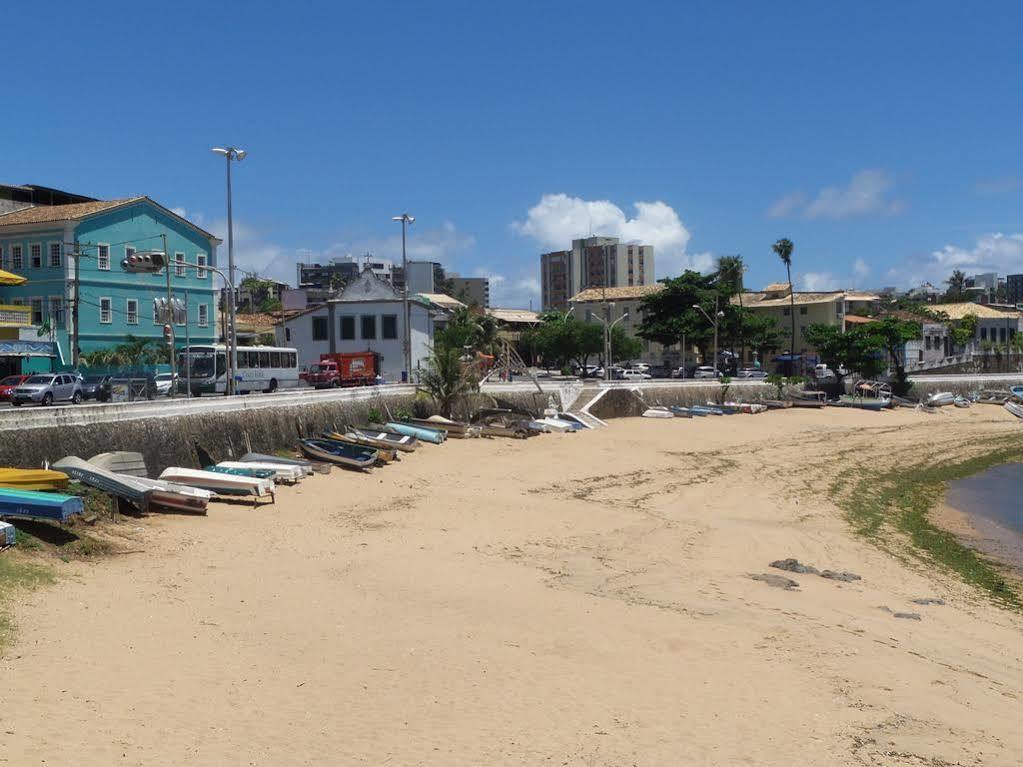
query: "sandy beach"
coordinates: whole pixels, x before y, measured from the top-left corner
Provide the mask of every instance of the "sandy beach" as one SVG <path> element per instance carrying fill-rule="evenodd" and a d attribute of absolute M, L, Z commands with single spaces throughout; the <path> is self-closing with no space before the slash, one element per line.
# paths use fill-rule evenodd
<path fill-rule="evenodd" d="M 1019 433 L 1020 424 L 1000 408 L 980 406 L 938 413 L 792 410 L 761 415 L 685 420 L 622 419 L 603 430 L 519 440 L 469 440 L 422 448 L 399 463 L 364 475 L 336 471 L 281 491 L 275 507 L 215 504 L 207 518 L 153 517 L 118 524 L 126 553 L 97 562 L 61 564 L 59 583 L 27 594 L 14 611 L 18 634 L 0 662 L 0 763 L 15 765 L 794 765 L 1018 765 L 1023 751 L 1023 616 L 999 607 L 954 575 L 888 552 L 855 535 L 827 491 L 839 467 L 896 463 L 904 452 L 940 458 L 980 450 L 990 437 Z M 850 583 L 770 568 L 769 563 L 789 556 L 816 567 L 861 575 Z M 757 578 L 764 574 L 797 582 L 789 589 Z"/>

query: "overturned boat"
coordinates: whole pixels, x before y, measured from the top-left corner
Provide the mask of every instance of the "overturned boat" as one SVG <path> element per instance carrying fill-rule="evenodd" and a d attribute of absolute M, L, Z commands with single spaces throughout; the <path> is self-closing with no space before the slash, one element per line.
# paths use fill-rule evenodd
<path fill-rule="evenodd" d="M 0 468 L 0 488 L 16 489 L 34 491 L 64 490 L 68 487 L 69 481 L 68 475 L 62 472 L 45 469 Z"/>
<path fill-rule="evenodd" d="M 166 481 L 207 490 L 218 495 L 264 497 L 274 498 L 276 487 L 272 479 L 265 479 L 221 472 L 213 472 L 182 467 L 169 467 L 161 473 L 159 478 Z"/>
<path fill-rule="evenodd" d="M 68 456 L 52 464 L 54 467 L 86 485 L 102 490 L 130 503 L 142 512 L 147 511 L 152 490 L 135 477 L 119 474 L 97 466 L 76 456 Z"/>
<path fill-rule="evenodd" d="M 17 518 L 65 523 L 73 516 L 84 512 L 83 500 L 79 497 L 54 493 L 0 488 L 0 517 Z"/>
<path fill-rule="evenodd" d="M 299 443 L 301 451 L 310 458 L 325 461 L 348 468 L 357 469 L 370 469 L 377 461 L 377 453 L 375 449 L 327 439 L 317 439 L 302 439 Z"/>

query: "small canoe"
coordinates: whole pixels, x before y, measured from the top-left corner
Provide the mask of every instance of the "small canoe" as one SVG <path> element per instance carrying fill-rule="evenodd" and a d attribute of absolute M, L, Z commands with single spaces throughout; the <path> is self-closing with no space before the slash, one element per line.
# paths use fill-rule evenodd
<path fill-rule="evenodd" d="M 398 460 L 398 453 L 397 449 L 384 447 L 380 447 L 375 441 L 367 441 L 350 432 L 343 433 L 332 431 L 325 431 L 322 438 L 348 444 L 371 448 L 377 451 L 379 462 L 388 463 Z"/>
<path fill-rule="evenodd" d="M 667 408 L 653 407 L 654 408 L 649 408 L 642 413 L 642 417 L 648 418 L 669 419 L 675 417 L 673 412 Z"/>
<path fill-rule="evenodd" d="M 437 444 L 443 443 L 447 437 L 447 433 L 442 430 L 421 427 L 405 423 L 395 422 L 389 422 L 381 426 L 373 424 L 371 424 L 372 427 L 415 438 L 422 441 Z"/>
<path fill-rule="evenodd" d="M 375 449 L 324 439 L 317 439 L 303 439 L 299 441 L 300 448 L 304 454 L 311 458 L 336 464 L 347 468 L 358 469 L 369 469 L 377 462 L 377 453 Z"/>
<path fill-rule="evenodd" d="M 147 508 L 151 491 L 148 487 L 137 481 L 135 477 L 118 474 L 96 466 L 76 456 L 68 456 L 52 464 L 54 467 L 83 483 L 114 495 L 135 505 L 140 511 L 145 512 Z"/>
<path fill-rule="evenodd" d="M 203 514 L 207 513 L 208 504 L 213 494 L 207 490 L 146 477 L 137 477 L 136 480 L 150 487 L 152 491 L 150 498 L 149 511 L 166 511 L 182 513 Z"/>
<path fill-rule="evenodd" d="M 971 401 L 961 396 L 957 396 L 953 402 L 954 406 L 960 408 L 967 408 L 971 407 Z"/>
<path fill-rule="evenodd" d="M 0 517 L 17 518 L 52 521 L 64 524 L 73 516 L 84 512 L 83 500 L 79 497 L 53 493 L 22 490 L 0 489 Z"/>
<path fill-rule="evenodd" d="M 270 471 L 275 481 L 294 483 L 299 481 L 312 471 L 303 467 L 278 463 L 266 462 L 220 461 L 215 466 L 231 469 Z"/>
<path fill-rule="evenodd" d="M 347 431 L 366 441 L 373 446 L 394 449 L 404 452 L 413 452 L 418 446 L 418 441 L 415 437 L 374 427 L 349 427 Z"/>
<path fill-rule="evenodd" d="M 955 394 L 951 392 L 941 392 L 930 395 L 925 403 L 932 407 L 937 407 L 946 406 L 954 404 L 955 398 Z"/>
<path fill-rule="evenodd" d="M 57 490 L 63 490 L 68 487 L 69 479 L 68 475 L 62 472 L 44 469 L 34 469 L 0 468 L 0 488 L 5 488 L 38 491 Z"/>
<path fill-rule="evenodd" d="M 125 451 L 115 451 L 95 455 L 88 460 L 92 465 L 118 474 L 140 477 L 148 477 L 148 472 L 144 458 L 141 453 Z"/>
<path fill-rule="evenodd" d="M 274 470 L 253 468 L 233 468 L 214 464 L 201 467 L 203 471 L 260 479 L 271 480 L 275 479 L 276 473 Z"/>
<path fill-rule="evenodd" d="M 690 408 L 694 415 L 712 415 L 721 416 L 725 414 L 723 410 L 717 407 L 697 405 Z"/>
<path fill-rule="evenodd" d="M 169 467 L 160 474 L 160 479 L 171 482 L 204 489 L 219 495 L 236 495 L 260 497 L 268 496 L 273 497 L 276 489 L 274 482 L 270 479 L 263 479 L 219 472 L 213 472 L 182 467 Z"/>
<path fill-rule="evenodd" d="M 690 408 L 683 407 L 679 406 L 670 406 L 669 408 L 673 414 L 677 417 L 686 418 L 693 418 L 694 415 Z"/>

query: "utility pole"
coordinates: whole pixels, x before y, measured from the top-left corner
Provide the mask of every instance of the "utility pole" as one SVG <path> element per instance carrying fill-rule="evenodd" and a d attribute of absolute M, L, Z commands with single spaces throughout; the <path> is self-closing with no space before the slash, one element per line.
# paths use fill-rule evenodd
<path fill-rule="evenodd" d="M 405 382 L 411 381 L 411 314 L 409 298 L 409 279 L 406 246 L 407 226 L 414 222 L 415 218 L 407 213 L 392 217 L 392 221 L 400 221 L 402 225 L 402 266 L 404 278 L 404 288 L 402 292 L 404 329 L 403 338 L 404 365 L 405 371 Z"/>
<path fill-rule="evenodd" d="M 73 301 L 71 309 L 72 317 L 72 340 L 71 344 L 72 362 L 73 368 L 77 371 L 79 367 L 80 360 L 79 341 L 79 315 L 80 293 L 80 253 L 79 244 L 77 240 L 74 241 Z"/>
<path fill-rule="evenodd" d="M 184 291 L 185 330 L 185 365 L 186 387 L 186 398 L 191 398 L 191 362 L 190 341 L 189 318 L 189 296 L 187 288 Z M 176 382 L 171 388 L 176 387 Z"/>
<path fill-rule="evenodd" d="M 170 269 L 171 259 L 167 249 L 167 234 L 161 234 L 165 264 L 167 306 L 164 318 L 170 328 L 170 336 L 168 341 L 172 381 L 168 397 L 174 397 L 176 385 L 176 372 L 174 314 L 171 281 L 171 273 Z M 186 333 L 187 331 L 187 315 L 186 317 Z"/>

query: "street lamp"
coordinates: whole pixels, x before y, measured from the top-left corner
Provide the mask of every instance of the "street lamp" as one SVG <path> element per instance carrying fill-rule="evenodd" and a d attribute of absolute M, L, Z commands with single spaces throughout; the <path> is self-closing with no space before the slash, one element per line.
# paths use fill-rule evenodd
<path fill-rule="evenodd" d="M 228 358 L 228 365 L 230 372 L 228 379 L 227 394 L 235 394 L 235 376 L 237 368 L 237 345 L 234 290 L 235 280 L 235 270 L 233 242 L 232 191 L 231 166 L 232 161 L 241 161 L 248 155 L 245 150 L 232 147 L 223 148 L 215 147 L 210 151 L 224 156 L 226 160 L 228 236 L 228 311 L 230 327 Z"/>
<path fill-rule="evenodd" d="M 715 296 L 715 315 L 713 319 L 699 304 L 694 304 L 692 308 L 701 312 L 708 320 L 712 324 L 714 331 L 714 357 L 713 368 L 716 379 L 718 375 L 718 328 L 720 318 L 724 317 L 724 312 L 718 310 L 718 298 Z"/>
<path fill-rule="evenodd" d="M 403 344 L 405 372 L 403 376 L 407 382 L 411 377 L 411 338 L 409 292 L 409 279 L 406 248 L 407 227 L 414 222 L 415 218 L 407 213 L 392 217 L 392 221 L 400 221 L 402 225 L 402 265 L 404 278 L 403 301 L 403 315 L 404 323 Z"/>

